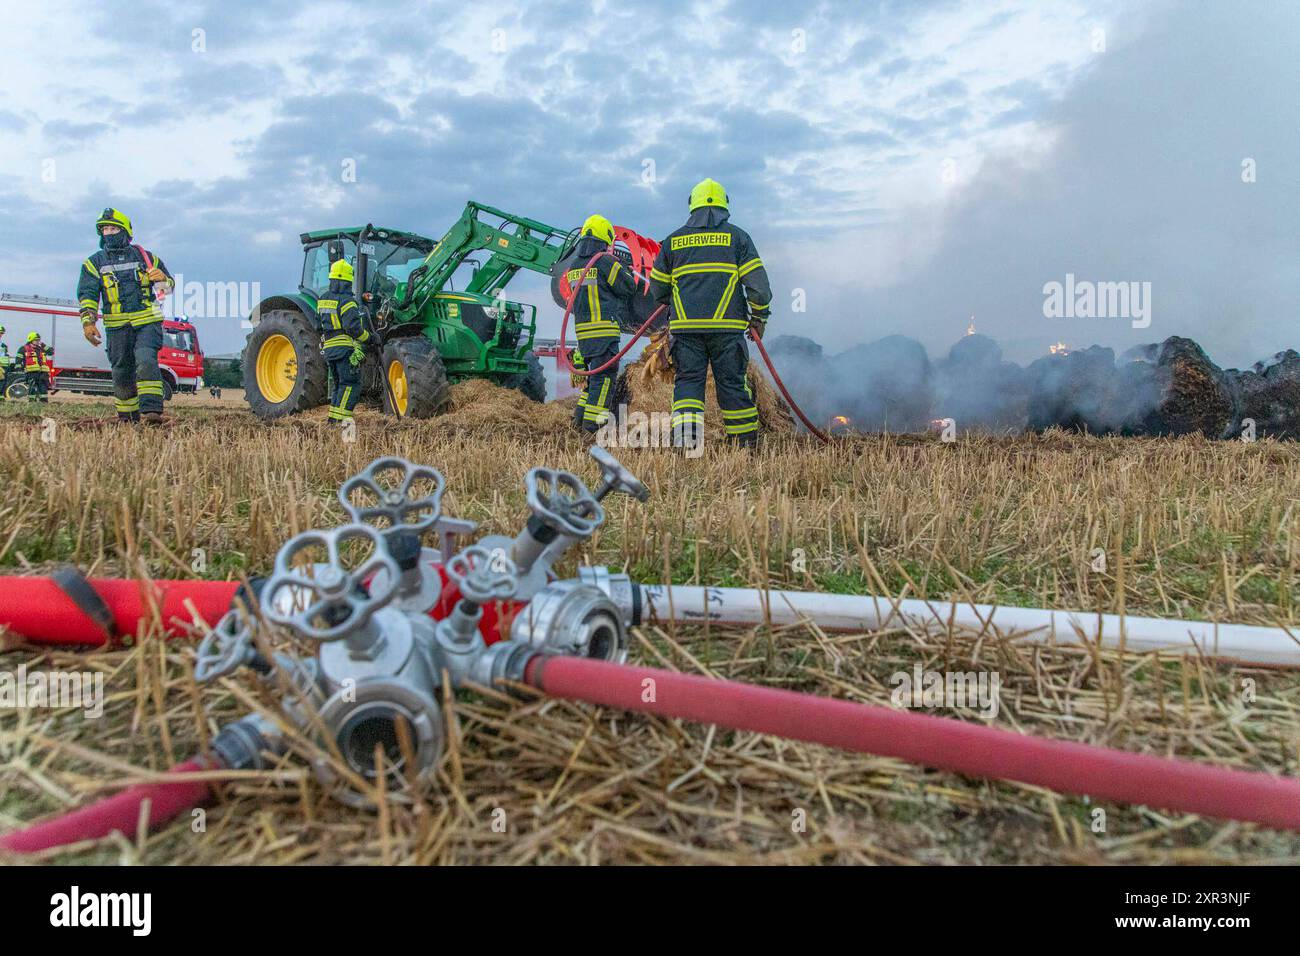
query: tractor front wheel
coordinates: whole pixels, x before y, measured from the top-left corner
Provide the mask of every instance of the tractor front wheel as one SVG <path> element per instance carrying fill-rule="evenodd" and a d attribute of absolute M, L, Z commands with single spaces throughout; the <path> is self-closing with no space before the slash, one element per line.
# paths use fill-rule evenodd
<path fill-rule="evenodd" d="M 524 373 L 507 378 L 505 382 L 506 386 L 518 390 L 528 398 L 535 402 L 542 403 L 546 401 L 547 394 L 545 373 L 540 361 L 536 354 L 528 353 L 528 371 Z"/>
<path fill-rule="evenodd" d="M 247 338 L 243 356 L 243 381 L 246 399 L 252 412 L 263 422 L 324 405 L 328 397 L 328 367 L 320 348 L 320 334 L 305 314 L 292 310 L 274 310 L 266 313 Z"/>
<path fill-rule="evenodd" d="M 440 411 L 449 397 L 449 384 L 442 358 L 434 345 L 421 334 L 389 341 L 384 346 L 381 359 L 381 372 L 386 380 L 384 387 L 384 407 L 390 414 L 419 419 L 432 417 Z"/>

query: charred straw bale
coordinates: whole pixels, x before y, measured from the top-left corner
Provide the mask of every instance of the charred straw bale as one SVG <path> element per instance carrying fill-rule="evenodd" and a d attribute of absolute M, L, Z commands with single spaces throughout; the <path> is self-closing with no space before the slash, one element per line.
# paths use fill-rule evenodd
<path fill-rule="evenodd" d="M 1187 338 L 1173 336 L 1158 345 L 1141 346 L 1124 353 L 1119 381 L 1121 388 L 1114 394 L 1111 415 L 1115 430 L 1125 434 L 1164 436 L 1200 433 L 1209 438 L 1229 438 L 1239 427 L 1240 405 L 1235 379 L 1217 366 L 1197 343 Z"/>
<path fill-rule="evenodd" d="M 1242 418 L 1253 420 L 1256 437 L 1272 437 L 1282 439 L 1300 439 L 1300 355 L 1294 349 L 1287 349 L 1264 361 L 1258 362 L 1249 370 L 1234 373 L 1241 404 Z"/>

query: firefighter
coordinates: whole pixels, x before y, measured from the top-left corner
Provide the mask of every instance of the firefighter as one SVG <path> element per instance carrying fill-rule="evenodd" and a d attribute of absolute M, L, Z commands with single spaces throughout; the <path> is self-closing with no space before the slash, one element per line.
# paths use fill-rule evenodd
<path fill-rule="evenodd" d="M 671 355 L 676 372 L 672 413 L 674 445 L 695 448 L 703 438 L 705 388 L 708 370 L 712 367 L 717 395 L 727 437 L 741 445 L 751 446 L 757 443 L 759 423 L 754 397 L 747 379 L 748 352 L 745 331 L 761 338 L 769 314 L 772 295 L 767 273 L 748 233 L 729 222 L 728 196 L 720 183 L 706 178 L 693 188 L 689 197 L 689 219 L 664 240 L 651 273 L 651 290 L 656 302 L 671 305 Z"/>
<path fill-rule="evenodd" d="M 5 391 L 11 383 L 9 380 L 9 371 L 12 361 L 8 346 L 3 340 L 6 331 L 4 327 L 0 325 L 0 401 L 5 397 Z"/>
<path fill-rule="evenodd" d="M 358 401 L 361 382 L 360 366 L 366 356 L 362 344 L 370 340 L 370 335 L 365 326 L 363 310 L 353 293 L 354 267 L 344 259 L 339 259 L 330 266 L 328 289 L 317 302 L 318 325 L 323 338 L 322 346 L 334 383 L 328 418 L 343 425 L 353 420 L 353 411 Z"/>
<path fill-rule="evenodd" d="M 38 331 L 33 331 L 28 334 L 26 343 L 19 349 L 19 359 L 22 363 L 29 402 L 48 402 L 50 367 L 50 359 L 53 355 L 53 349 L 42 342 Z"/>
<path fill-rule="evenodd" d="M 610 253 L 615 239 L 613 226 L 607 218 L 593 213 L 584 223 L 574 251 L 576 267 L 567 271 L 566 277 L 574 298 L 572 310 L 580 355 L 575 355 L 575 367 L 585 370 L 598 368 L 613 359 L 619 350 L 621 331 L 616 318 L 636 294 L 636 285 L 631 273 Z M 613 403 L 619 365 L 615 363 L 599 374 L 582 378 L 583 387 L 575 414 L 575 423 L 582 431 L 595 432 L 618 413 Z M 604 252 L 589 268 L 586 264 L 595 256 Z"/>
<path fill-rule="evenodd" d="M 103 312 L 118 420 L 158 424 L 162 422 L 164 389 L 157 355 L 163 344 L 163 317 L 157 298 L 171 291 L 175 283 L 163 262 L 138 245 L 132 244 L 132 221 L 118 209 L 106 208 L 96 223 L 101 249 L 83 262 L 77 289 L 84 338 L 96 347 L 102 342 L 96 323 L 98 310 Z"/>

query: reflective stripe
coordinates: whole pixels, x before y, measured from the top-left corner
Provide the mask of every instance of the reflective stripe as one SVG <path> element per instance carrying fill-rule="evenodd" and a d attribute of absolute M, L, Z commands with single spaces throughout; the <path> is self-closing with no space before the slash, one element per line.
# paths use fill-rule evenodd
<path fill-rule="evenodd" d="M 729 306 L 735 290 L 738 280 L 738 274 L 733 274 L 728 283 L 724 289 L 723 294 L 713 316 L 713 321 L 720 321 Z"/>
<path fill-rule="evenodd" d="M 650 278 L 666 283 L 671 282 L 672 278 L 671 274 L 663 273 L 656 268 L 652 268 L 650 274 Z"/>
<path fill-rule="evenodd" d="M 762 259 L 755 257 L 739 267 L 738 274 L 743 277 L 752 271 L 763 266 Z"/>
<path fill-rule="evenodd" d="M 138 395 L 156 395 L 161 396 L 165 393 L 162 381 L 157 381 L 138 381 L 136 386 Z"/>
<path fill-rule="evenodd" d="M 324 341 L 322 347 L 326 348 L 341 347 L 354 348 L 357 342 L 350 336 L 343 332 L 342 334 L 331 336 Z"/>
<path fill-rule="evenodd" d="M 696 409 L 703 410 L 705 407 L 703 400 L 687 398 L 674 401 L 672 405 L 672 410 L 675 411 L 685 409 Z"/>
<path fill-rule="evenodd" d="M 752 406 L 747 408 L 736 410 L 729 410 L 723 409 L 722 412 L 724 419 L 741 419 L 751 417 L 756 417 L 758 413 L 756 406 Z"/>
<path fill-rule="evenodd" d="M 672 274 L 674 279 L 680 275 L 717 273 L 720 274 L 732 274 L 737 272 L 736 265 L 724 263 L 702 263 L 681 266 L 674 269 Z"/>
<path fill-rule="evenodd" d="M 725 427 L 725 433 L 729 435 L 734 435 L 757 431 L 759 427 L 759 422 L 756 420 L 742 424 L 727 424 Z"/>
<path fill-rule="evenodd" d="M 139 397 L 137 396 L 127 399 L 115 399 L 116 412 L 123 413 L 137 411 L 139 410 Z"/>
<path fill-rule="evenodd" d="M 620 337 L 621 331 L 616 323 L 607 322 L 600 322 L 582 323 L 576 327 L 576 337 L 581 340 L 600 338 Z"/>
<path fill-rule="evenodd" d="M 744 331 L 748 326 L 747 320 L 743 319 L 673 319 L 670 323 L 670 331 L 727 330 Z"/>

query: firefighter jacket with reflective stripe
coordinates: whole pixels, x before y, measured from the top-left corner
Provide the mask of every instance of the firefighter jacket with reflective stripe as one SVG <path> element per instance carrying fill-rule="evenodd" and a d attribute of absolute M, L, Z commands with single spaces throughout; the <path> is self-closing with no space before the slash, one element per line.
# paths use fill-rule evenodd
<path fill-rule="evenodd" d="M 19 357 L 25 372 L 44 371 L 50 371 L 50 358 L 53 354 L 53 349 L 38 340 L 24 344 L 19 351 Z"/>
<path fill-rule="evenodd" d="M 675 332 L 744 331 L 751 320 L 765 322 L 769 314 L 772 295 L 766 271 L 748 234 L 728 221 L 726 211 L 715 208 L 702 208 L 694 212 L 685 225 L 672 233 L 664 240 L 651 273 L 651 290 L 656 302 L 671 304 L 673 313 L 669 328 Z"/>
<path fill-rule="evenodd" d="M 356 345 L 369 341 L 369 333 L 365 327 L 364 312 L 352 291 L 352 284 L 338 279 L 329 281 L 328 289 L 317 301 L 317 317 L 318 327 L 322 335 L 322 344 L 328 358 L 336 358 L 341 352 L 330 353 L 331 349 L 353 349 Z"/>
<path fill-rule="evenodd" d="M 106 327 L 112 329 L 127 325 L 140 326 L 162 321 L 163 315 L 155 296 L 157 285 L 146 275 L 150 263 L 164 272 L 168 291 L 174 286 L 174 280 L 161 260 L 134 244 L 120 250 L 102 249 L 83 261 L 77 289 L 77 299 L 81 310 L 92 309 L 102 312 Z"/>
<path fill-rule="evenodd" d="M 588 269 L 586 263 L 597 253 L 609 246 L 592 237 L 582 237 L 575 248 L 576 267 L 568 270 L 565 274 L 570 290 L 578 290 L 573 309 L 576 336 L 579 341 L 602 338 L 620 338 L 620 328 L 617 321 L 618 314 L 625 308 L 624 301 L 629 301 L 637 294 L 636 283 L 629 270 L 611 255 L 602 256 Z"/>

